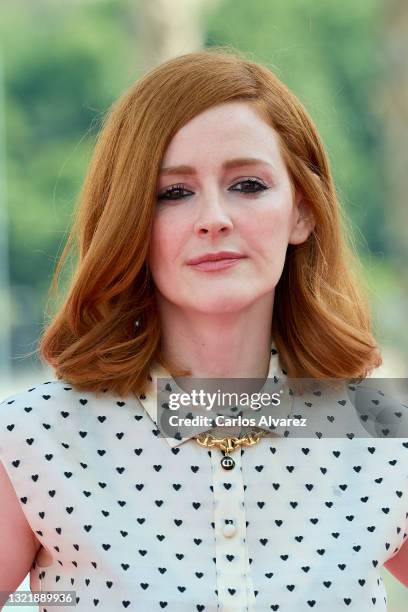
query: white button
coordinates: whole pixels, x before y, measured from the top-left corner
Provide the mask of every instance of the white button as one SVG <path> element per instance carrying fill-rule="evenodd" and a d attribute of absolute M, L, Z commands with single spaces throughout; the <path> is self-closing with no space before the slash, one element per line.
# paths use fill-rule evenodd
<path fill-rule="evenodd" d="M 233 524 L 225 524 L 222 529 L 224 537 L 231 537 L 235 534 L 237 530 L 235 525 Z"/>

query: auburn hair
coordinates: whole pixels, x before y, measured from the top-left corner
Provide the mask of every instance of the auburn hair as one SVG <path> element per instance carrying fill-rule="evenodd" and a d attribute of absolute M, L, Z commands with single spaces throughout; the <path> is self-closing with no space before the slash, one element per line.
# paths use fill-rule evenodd
<path fill-rule="evenodd" d="M 252 105 L 276 132 L 294 190 L 299 188 L 315 219 L 315 228 L 304 243 L 288 246 L 284 268 L 275 290 L 271 333 L 286 373 L 292 378 L 363 378 L 383 362 L 373 334 L 367 292 L 362 286 L 364 276 L 354 243 L 352 227 L 338 200 L 327 157 L 316 127 L 300 101 L 268 66 L 255 62 L 231 47 L 219 46 L 170 59 L 150 71 L 132 85 L 112 106 L 104 119 L 76 207 L 70 232 L 53 277 L 48 298 L 57 294 L 61 271 L 68 254 L 75 253 L 76 263 L 67 288 L 54 314 L 45 313 L 46 322 L 38 346 L 40 356 L 55 369 L 57 378 L 66 380 L 78 388 L 99 393 L 107 389 L 120 396 L 145 393 L 152 361 L 157 361 L 174 376 L 190 375 L 189 370 L 181 370 L 166 359 L 162 351 L 160 324 L 148 259 L 151 229 L 156 207 L 158 173 L 164 153 L 171 139 L 182 126 L 201 112 L 221 103 L 243 101 Z"/>

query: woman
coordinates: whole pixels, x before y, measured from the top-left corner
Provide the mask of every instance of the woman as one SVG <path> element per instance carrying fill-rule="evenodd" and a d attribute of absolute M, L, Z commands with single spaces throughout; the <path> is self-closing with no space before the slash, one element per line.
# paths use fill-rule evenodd
<path fill-rule="evenodd" d="M 268 68 L 222 48 L 187 54 L 160 65 L 134 84 L 113 107 L 102 130 L 84 186 L 72 232 L 56 273 L 57 278 L 69 248 L 78 240 L 78 263 L 67 297 L 47 327 L 40 343 L 41 354 L 55 369 L 58 378 L 4 400 L 0 407 L 4 494 L 7 501 L 1 526 L 11 545 L 18 538 L 19 557 L 11 562 L 7 547 L 2 551 L 1 590 L 14 590 L 34 562 L 30 574 L 32 590 L 73 591 L 78 610 L 102 609 L 239 611 L 250 610 L 386 610 L 386 596 L 378 570 L 385 565 L 408 585 L 406 540 L 408 528 L 408 442 L 400 439 L 368 440 L 361 436 L 328 438 L 316 435 L 298 440 L 283 429 L 259 428 L 242 441 L 220 443 L 205 435 L 209 427 L 196 427 L 188 437 L 159 430 L 158 381 L 170 377 L 169 391 L 185 388 L 188 379 L 266 379 L 285 384 L 285 378 L 362 379 L 381 363 L 359 277 L 350 272 L 356 264 L 327 161 L 315 126 L 299 101 Z M 311 417 L 320 409 L 341 417 L 349 405 L 344 387 L 342 396 L 316 396 L 316 409 L 300 395 L 292 399 L 291 415 Z M 282 416 L 289 407 L 282 401 Z"/>

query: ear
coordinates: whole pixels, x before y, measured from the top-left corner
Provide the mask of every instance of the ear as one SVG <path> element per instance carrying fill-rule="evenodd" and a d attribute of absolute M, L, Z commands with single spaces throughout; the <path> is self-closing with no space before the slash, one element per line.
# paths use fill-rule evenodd
<path fill-rule="evenodd" d="M 301 193 L 297 192 L 295 200 L 292 230 L 289 237 L 289 244 L 300 244 L 305 242 L 315 227 L 315 221 L 314 216 L 309 206 L 308 206 L 303 198 Z"/>

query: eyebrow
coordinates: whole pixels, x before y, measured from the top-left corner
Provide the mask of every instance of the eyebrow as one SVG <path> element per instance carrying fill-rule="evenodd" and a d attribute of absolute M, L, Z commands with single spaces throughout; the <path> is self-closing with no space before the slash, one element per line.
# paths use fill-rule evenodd
<path fill-rule="evenodd" d="M 264 160 L 255 158 L 236 158 L 225 161 L 222 165 L 223 170 L 245 166 L 250 166 L 262 164 L 267 165 L 273 168 L 273 166 L 269 163 Z M 182 174 L 189 175 L 195 175 L 196 171 L 193 167 L 186 165 L 179 165 L 177 166 L 162 167 L 158 173 L 162 176 L 166 176 Z"/>

